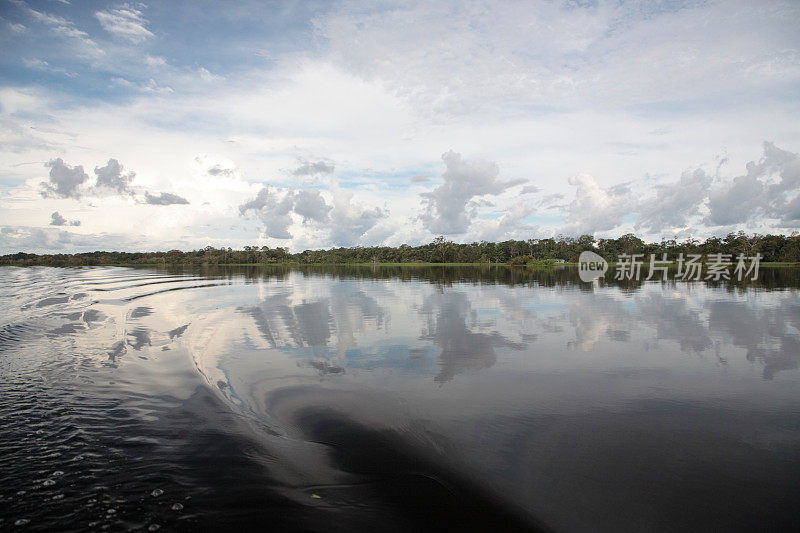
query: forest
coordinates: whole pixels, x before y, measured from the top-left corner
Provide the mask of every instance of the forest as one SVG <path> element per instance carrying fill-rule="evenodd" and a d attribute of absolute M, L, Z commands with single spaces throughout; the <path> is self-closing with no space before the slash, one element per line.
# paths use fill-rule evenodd
<path fill-rule="evenodd" d="M 496 243 L 483 241 L 466 244 L 452 242 L 441 236 L 426 244 L 418 246 L 402 245 L 398 247 L 387 246 L 336 248 L 291 253 L 284 247 L 246 246 L 241 250 L 208 247 L 190 251 L 177 250 L 144 252 L 100 251 L 69 254 L 37 254 L 21 252 L 0 256 L 0 265 L 29 266 L 72 266 L 170 264 L 202 265 L 223 264 L 384 264 L 393 263 L 524 264 L 555 260 L 575 263 L 583 250 L 592 250 L 612 263 L 621 254 L 644 254 L 645 260 L 653 253 L 660 260 L 665 253 L 668 260 L 674 260 L 681 254 L 699 254 L 705 257 L 714 254 L 731 254 L 734 258 L 740 254 L 750 257 L 760 253 L 762 262 L 800 262 L 800 233 L 794 232 L 790 235 L 748 235 L 741 231 L 722 238 L 711 237 L 701 241 L 694 239 L 677 240 L 672 239 L 649 244 L 633 234 L 626 234 L 618 238 L 598 239 L 590 235 L 522 240 L 510 240 Z"/>

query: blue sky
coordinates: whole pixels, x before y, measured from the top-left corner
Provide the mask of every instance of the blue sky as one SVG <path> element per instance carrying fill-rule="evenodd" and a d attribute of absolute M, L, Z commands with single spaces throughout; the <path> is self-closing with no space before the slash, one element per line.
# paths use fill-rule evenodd
<path fill-rule="evenodd" d="M 800 129 L 796 127 L 800 100 L 800 4 L 789 2 L 183 2 L 134 3 L 0 0 L 0 251 L 132 250 L 254 245 L 283 246 L 295 249 L 426 242 L 440 234 L 456 241 L 522 239 L 589 233 L 604 237 L 634 232 L 647 239 L 701 237 L 739 230 L 788 234 L 800 227 Z"/>

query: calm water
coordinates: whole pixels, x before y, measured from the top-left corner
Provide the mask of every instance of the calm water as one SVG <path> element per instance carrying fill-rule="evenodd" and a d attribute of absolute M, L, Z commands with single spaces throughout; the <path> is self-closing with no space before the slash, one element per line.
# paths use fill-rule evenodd
<path fill-rule="evenodd" d="M 745 285 L 678 283 L 580 284 L 574 270 L 441 268 L 395 269 L 222 269 L 197 271 L 115 268 L 0 268 L 0 529 L 188 529 L 245 526 L 261 529 L 339 530 L 471 526 L 553 530 L 800 529 L 800 273 L 790 269 L 764 269 L 761 282 Z"/>

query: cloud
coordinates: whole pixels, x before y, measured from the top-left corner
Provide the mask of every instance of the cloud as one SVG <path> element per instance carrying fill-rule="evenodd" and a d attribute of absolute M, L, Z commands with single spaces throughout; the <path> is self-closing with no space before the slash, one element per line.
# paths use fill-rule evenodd
<path fill-rule="evenodd" d="M 144 60 L 145 64 L 150 67 L 161 67 L 166 66 L 167 62 L 165 58 L 160 56 L 147 55 Z"/>
<path fill-rule="evenodd" d="M 239 213 L 244 216 L 252 211 L 265 226 L 264 234 L 268 237 L 291 240 L 294 236 L 289 230 L 294 221 L 291 215 L 295 214 L 303 218 L 303 223 L 313 223 L 328 233 L 330 243 L 339 246 L 352 246 L 382 219 L 389 215 L 386 211 L 377 207 L 369 207 L 353 201 L 353 193 L 340 188 L 334 183 L 331 187 L 333 198 L 332 205 L 327 203 L 319 190 L 311 189 L 297 191 L 266 185 L 260 190 L 255 198 L 239 206 Z"/>
<path fill-rule="evenodd" d="M 707 175 L 702 169 L 698 169 L 693 172 L 684 172 L 679 181 L 657 187 L 655 196 L 644 199 L 639 205 L 639 215 L 635 226 L 637 230 L 641 228 L 650 233 L 656 234 L 666 232 L 674 233 L 674 229 L 685 227 L 692 216 L 699 215 L 699 209 L 707 197 L 712 181 L 712 177 Z"/>
<path fill-rule="evenodd" d="M 84 171 L 82 166 L 71 167 L 65 164 L 61 158 L 55 158 L 44 165 L 50 168 L 49 175 L 49 181 L 41 183 L 42 190 L 41 193 L 43 197 L 70 198 L 78 199 L 81 195 L 79 187 L 90 178 Z"/>
<path fill-rule="evenodd" d="M 224 77 L 213 73 L 206 69 L 201 67 L 196 71 L 201 79 L 206 82 L 214 82 L 221 81 L 225 79 Z"/>
<path fill-rule="evenodd" d="M 533 207 L 524 201 L 519 201 L 510 206 L 500 217 L 494 220 L 481 220 L 474 222 L 473 227 L 478 231 L 474 239 L 498 242 L 503 240 L 512 239 L 526 240 L 532 232 L 536 231 L 537 227 L 526 223 L 525 219 L 532 215 L 534 211 Z"/>
<path fill-rule="evenodd" d="M 378 221 L 388 216 L 388 212 L 378 207 L 368 207 L 352 201 L 353 193 L 340 188 L 334 185 L 332 189 L 333 195 L 333 208 L 330 215 L 331 220 L 330 227 L 330 237 L 333 244 L 339 246 L 352 246 L 366 233 L 376 225 Z"/>
<path fill-rule="evenodd" d="M 734 84 L 741 88 L 762 88 L 765 83 L 797 83 L 797 33 L 791 21 L 798 17 L 798 5 L 775 3 L 764 9 L 743 2 L 732 9 L 724 2 L 680 2 L 642 8 L 637 2 L 536 2 L 504 3 L 500 6 L 452 1 L 376 4 L 345 0 L 313 20 L 315 32 L 326 40 L 332 62 L 366 79 L 377 79 L 427 113 L 432 111 L 444 114 L 469 113 L 498 102 L 531 102 L 551 106 L 598 103 L 605 106 L 710 98 Z"/>
<path fill-rule="evenodd" d="M 154 36 L 146 27 L 147 21 L 143 16 L 141 11 L 126 4 L 118 8 L 105 11 L 98 11 L 94 14 L 103 28 L 111 34 L 135 44 L 142 42 Z"/>
<path fill-rule="evenodd" d="M 142 248 L 142 242 L 129 235 L 108 233 L 96 234 L 78 234 L 62 229 L 54 227 L 39 228 L 24 226 L 0 226 L 0 254 L 7 254 L 22 251 L 30 253 L 47 253 L 68 251 L 72 253 L 99 250 L 133 250 Z"/>
<path fill-rule="evenodd" d="M 420 217 L 426 229 L 435 234 L 454 234 L 466 232 L 472 220 L 478 214 L 474 208 L 468 213 L 466 209 L 470 200 L 477 196 L 488 195 L 496 195 L 513 186 L 521 184 L 520 180 L 503 182 L 498 180 L 499 168 L 495 163 L 482 160 L 463 160 L 460 154 L 451 150 L 443 154 L 442 158 L 447 168 L 442 175 L 443 183 L 430 192 L 421 194 L 424 204 L 424 211 Z"/>
<path fill-rule="evenodd" d="M 784 223 L 792 225 L 800 220 L 800 175 L 800 154 L 787 151 L 777 148 L 774 143 L 764 142 L 764 159 L 761 164 L 764 173 L 776 173 L 781 180 L 767 187 L 770 201 L 769 214 Z"/>
<path fill-rule="evenodd" d="M 306 189 L 300 191 L 295 195 L 294 202 L 294 211 L 303 217 L 304 221 L 312 220 L 317 222 L 324 223 L 329 220 L 329 216 L 332 206 L 327 205 L 319 190 L 315 189 Z"/>
<path fill-rule="evenodd" d="M 764 184 L 760 179 L 758 168 L 751 161 L 748 165 L 748 174 L 735 177 L 732 181 L 721 186 L 712 191 L 709 200 L 710 213 L 708 220 L 711 224 L 718 225 L 736 224 L 745 222 L 754 216 L 766 206 L 766 189 Z"/>
<path fill-rule="evenodd" d="M 56 211 L 51 214 L 51 220 L 50 225 L 60 226 L 64 226 L 67 222 L 65 218 L 64 218 Z"/>
<path fill-rule="evenodd" d="M 39 59 L 23 59 L 23 64 L 28 68 L 35 70 L 68 76 L 73 78 L 77 77 L 77 73 L 68 70 L 62 67 L 52 66 L 46 61 Z"/>
<path fill-rule="evenodd" d="M 203 154 L 195 157 L 194 160 L 199 171 L 215 177 L 235 178 L 239 176 L 239 172 L 234 162 L 228 159 L 213 155 Z"/>
<path fill-rule="evenodd" d="M 104 167 L 95 167 L 96 182 L 93 187 L 80 188 L 83 184 L 87 182 L 89 178 L 81 165 L 70 167 L 59 157 L 45 164 L 49 169 L 49 181 L 41 183 L 43 197 L 66 198 L 78 199 L 84 196 L 101 196 L 109 192 L 121 194 L 133 194 L 130 184 L 135 177 L 135 172 L 124 173 L 124 167 L 114 158 L 109 159 Z M 188 203 L 184 199 L 168 194 L 162 196 L 162 201 L 180 199 L 170 203 Z M 159 203 L 156 201 L 152 202 L 148 200 L 148 203 Z M 151 196 L 158 201 L 159 197 Z"/>
<path fill-rule="evenodd" d="M 541 188 L 535 185 L 531 184 L 527 185 L 525 185 L 520 191 L 520 195 L 526 194 L 530 194 L 537 193 L 541 191 Z"/>
<path fill-rule="evenodd" d="M 30 128 L 24 128 L 10 119 L 0 119 L 0 151 L 7 152 L 20 153 L 29 152 L 33 150 L 49 150 L 54 149 L 55 145 L 38 136 L 34 135 L 30 133 Z"/>
<path fill-rule="evenodd" d="M 539 200 L 538 205 L 546 209 L 561 208 L 566 206 L 555 203 L 563 201 L 566 196 L 562 193 L 553 193 L 547 195 L 543 197 Z"/>
<path fill-rule="evenodd" d="M 419 175 L 414 175 L 409 178 L 410 182 L 413 183 L 421 183 L 430 181 L 430 177 L 426 175 L 418 174 Z"/>
<path fill-rule="evenodd" d="M 219 165 L 215 165 L 207 170 L 208 174 L 214 176 L 222 175 L 226 176 L 230 176 L 234 173 L 235 169 L 228 168 L 224 168 Z"/>
<path fill-rule="evenodd" d="M 620 225 L 624 216 L 630 212 L 630 198 L 626 187 L 617 186 L 606 189 L 602 188 L 590 174 L 580 173 L 569 178 L 569 184 L 576 187 L 575 199 L 566 207 L 568 214 L 563 230 L 567 235 L 592 234 L 597 232 L 610 230 Z"/>
<path fill-rule="evenodd" d="M 800 203 L 797 192 L 800 187 L 800 154 L 779 149 L 773 143 L 765 142 L 763 146 L 764 155 L 758 163 L 751 161 L 746 166 L 746 173 L 718 186 L 710 192 L 708 205 L 710 212 L 706 222 L 718 226 L 746 223 L 760 217 L 776 219 L 783 224 L 791 225 L 800 219 Z"/>
<path fill-rule="evenodd" d="M 291 215 L 294 204 L 294 194 L 290 191 L 282 191 L 270 185 L 267 185 L 260 190 L 255 198 L 239 206 L 240 215 L 246 215 L 249 211 L 253 211 L 261 222 L 265 225 L 265 234 L 269 237 L 280 239 L 291 239 L 293 235 L 287 230 L 293 222 Z"/>
<path fill-rule="evenodd" d="M 131 193 L 130 184 L 135 177 L 135 172 L 130 172 L 123 174 L 123 166 L 114 158 L 108 160 L 107 164 L 103 167 L 96 167 L 94 171 L 97 177 L 96 183 L 96 187 L 101 188 L 106 188 L 111 189 L 119 193 Z"/>
<path fill-rule="evenodd" d="M 170 193 L 162 192 L 156 195 L 146 191 L 145 194 L 145 203 L 151 205 L 159 205 L 163 206 L 170 205 L 182 205 L 189 204 L 188 200 L 180 196 Z"/>
<path fill-rule="evenodd" d="M 50 27 L 54 35 L 62 37 L 77 45 L 73 50 L 77 56 L 88 58 L 96 58 L 104 55 L 104 51 L 89 36 L 86 32 L 75 27 L 73 22 L 62 17 L 50 14 L 42 11 L 38 11 L 31 8 L 23 1 L 14 2 L 19 6 L 32 18 L 37 21 Z"/>
<path fill-rule="evenodd" d="M 45 166 L 50 168 L 49 182 L 41 182 L 41 195 L 46 198 L 70 198 L 79 199 L 85 196 L 94 197 L 106 196 L 110 193 L 125 196 L 131 196 L 135 193 L 131 185 L 136 175 L 134 171 L 124 172 L 124 167 L 114 158 L 109 159 L 105 166 L 95 168 L 96 179 L 95 186 L 80 188 L 89 178 L 81 166 L 70 167 L 60 158 L 49 161 Z M 188 200 L 176 194 L 164 192 L 156 193 L 144 191 L 144 204 L 165 206 L 170 205 L 183 205 L 190 204 Z"/>
<path fill-rule="evenodd" d="M 75 220 L 69 221 L 62 216 L 58 211 L 51 213 L 51 220 L 50 225 L 57 226 L 80 226 L 81 224 L 80 220 Z"/>
<path fill-rule="evenodd" d="M 331 174 L 334 172 L 335 168 L 333 164 L 329 164 L 324 161 L 319 161 L 313 162 L 300 158 L 298 160 L 299 166 L 292 171 L 291 174 L 298 177 L 304 176 L 323 175 Z"/>
<path fill-rule="evenodd" d="M 17 23 L 7 22 L 7 26 L 12 32 L 17 33 L 23 33 L 27 31 L 27 27 L 22 24 Z"/>

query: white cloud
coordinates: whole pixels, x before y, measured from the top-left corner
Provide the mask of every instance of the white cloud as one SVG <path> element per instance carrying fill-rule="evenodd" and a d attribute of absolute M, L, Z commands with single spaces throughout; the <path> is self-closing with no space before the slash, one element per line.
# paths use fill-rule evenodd
<path fill-rule="evenodd" d="M 59 253 L 68 250 L 80 252 L 99 250 L 135 250 L 142 244 L 141 240 L 133 238 L 129 235 L 123 234 L 98 233 L 94 234 L 82 234 L 62 229 L 48 227 L 0 226 L 0 253 L 6 254 L 22 251 L 30 253 Z"/>
<path fill-rule="evenodd" d="M 748 162 L 745 175 L 737 176 L 713 189 L 710 194 L 708 223 L 721 226 L 745 223 L 757 217 L 762 217 L 778 219 L 779 226 L 794 226 L 798 218 L 798 191 L 800 191 L 800 154 L 794 153 L 777 148 L 774 143 L 764 142 L 764 155 L 759 162 Z"/>
<path fill-rule="evenodd" d="M 499 217 L 493 220 L 478 220 L 473 223 L 473 230 L 468 241 L 484 241 L 497 242 L 510 239 L 525 240 L 540 232 L 539 228 L 526 222 L 527 218 L 534 214 L 534 210 L 531 205 L 523 201 L 518 201 L 513 204 Z"/>
<path fill-rule="evenodd" d="M 162 67 L 167 65 L 167 62 L 165 58 L 160 56 L 155 56 L 147 55 L 144 60 L 145 64 L 150 67 Z"/>
<path fill-rule="evenodd" d="M 135 177 L 135 172 L 124 173 L 122 165 L 114 158 L 108 160 L 107 164 L 102 167 L 95 167 L 94 171 L 97 177 L 96 182 L 96 187 L 101 188 L 107 188 L 119 193 L 126 193 L 131 192 L 130 185 Z"/>
<path fill-rule="evenodd" d="M 333 199 L 333 208 L 330 213 L 330 237 L 332 244 L 339 246 L 352 246 L 370 230 L 382 219 L 388 216 L 388 212 L 376 206 L 366 206 L 358 202 L 353 201 L 353 193 L 335 185 L 332 187 Z"/>
<path fill-rule="evenodd" d="M 57 210 L 51 214 L 51 218 L 50 225 L 55 226 L 80 226 L 81 222 L 78 220 L 68 220 L 61 215 Z"/>
<path fill-rule="evenodd" d="M 14 87 L 2 87 L 0 90 L 0 110 L 6 115 L 37 113 L 45 109 L 51 104 L 45 96 L 41 94 L 40 90 L 30 88 Z"/>
<path fill-rule="evenodd" d="M 77 73 L 64 68 L 50 65 L 47 61 L 33 58 L 34 59 L 23 59 L 23 64 L 28 68 L 40 71 L 63 75 L 71 78 L 77 77 Z"/>
<path fill-rule="evenodd" d="M 0 118 L 0 152 L 8 152 L 21 153 L 28 152 L 32 150 L 52 150 L 56 145 L 30 132 L 30 128 L 26 129 L 22 127 L 14 121 Z"/>
<path fill-rule="evenodd" d="M 147 21 L 140 10 L 125 4 L 120 7 L 103 11 L 97 11 L 95 15 L 102 27 L 108 32 L 115 36 L 133 43 L 140 43 L 154 36 L 146 27 Z"/>
<path fill-rule="evenodd" d="M 182 205 L 189 204 L 188 200 L 175 194 L 164 192 L 157 194 L 152 194 L 145 190 L 145 203 L 151 205 L 159 205 L 163 206 L 172 205 Z"/>
<path fill-rule="evenodd" d="M 451 150 L 441 155 L 447 169 L 442 175 L 443 183 L 430 192 L 422 193 L 425 205 L 421 218 L 426 228 L 433 233 L 446 235 L 464 233 L 468 230 L 470 224 L 477 214 L 477 203 L 468 210 L 468 205 L 474 198 L 485 195 L 496 195 L 513 186 L 518 185 L 520 181 L 498 181 L 499 169 L 495 163 L 483 160 L 463 160 L 460 154 Z"/>
<path fill-rule="evenodd" d="M 288 229 L 293 222 L 291 215 L 294 204 L 294 194 L 288 190 L 281 190 L 267 184 L 260 190 L 255 198 L 239 206 L 240 214 L 245 215 L 252 210 L 265 227 L 264 232 L 266 236 L 278 239 L 291 239 L 292 235 Z"/>
<path fill-rule="evenodd" d="M 599 185 L 593 176 L 583 173 L 569 177 L 569 184 L 576 187 L 575 198 L 567 207 L 568 215 L 563 230 L 566 235 L 573 235 L 592 234 L 603 231 L 612 230 L 620 225 L 624 216 L 630 212 L 631 202 L 629 192 L 624 188 L 604 188 Z"/>
<path fill-rule="evenodd" d="M 224 77 L 213 73 L 206 69 L 201 67 L 197 72 L 201 79 L 206 82 L 214 82 L 221 81 L 225 79 Z"/>
<path fill-rule="evenodd" d="M 9 22 L 8 21 L 7 26 L 11 32 L 18 33 L 18 34 L 23 33 L 27 31 L 27 27 L 22 24 L 18 23 Z"/>
<path fill-rule="evenodd" d="M 80 198 L 81 194 L 81 187 L 90 177 L 85 173 L 81 165 L 71 167 L 65 163 L 61 158 L 57 158 L 48 162 L 45 166 L 49 168 L 49 181 L 41 183 L 43 197 Z"/>
<path fill-rule="evenodd" d="M 291 175 L 298 177 L 322 175 L 332 174 L 335 169 L 334 165 L 325 161 L 310 161 L 303 158 L 298 158 L 298 165 L 295 169 L 291 171 Z"/>
<path fill-rule="evenodd" d="M 639 215 L 635 226 L 637 230 L 641 228 L 651 234 L 675 234 L 675 229 L 685 227 L 689 221 L 690 217 L 699 215 L 701 206 L 706 199 L 713 179 L 701 169 L 697 169 L 693 172 L 685 171 L 678 182 L 656 186 L 656 195 L 642 200 L 638 207 Z"/>
<path fill-rule="evenodd" d="M 146 33 L 114 34 L 124 42 L 113 43 L 99 27 L 91 36 L 68 19 L 26 9 L 28 31 L 13 40 L 35 38 L 42 47 L 16 49 L 19 57 L 35 57 L 28 67 L 76 70 L 80 77 L 57 80 L 42 75 L 45 85 L 4 84 L 0 89 L 0 170 L 7 181 L 0 185 L 0 207 L 16 228 L 44 225 L 54 210 L 80 218 L 82 233 L 102 228 L 138 236 L 150 248 L 259 243 L 294 247 L 355 243 L 419 243 L 445 232 L 461 240 L 600 231 L 613 234 L 634 229 L 654 235 L 668 230 L 702 236 L 732 229 L 792 231 L 800 213 L 793 158 L 800 145 L 800 134 L 795 124 L 800 38 L 793 25 L 799 7 L 793 2 L 721 3 L 715 1 L 682 5 L 498 3 L 491 7 L 469 3 L 337 4 L 316 16 L 314 47 L 287 53 L 271 42 L 272 60 L 254 65 L 223 61 L 213 54 L 171 53 L 168 33 L 151 30 L 140 11 L 137 16 Z M 96 186 L 94 178 L 74 185 L 46 180 L 48 198 L 38 198 L 43 162 L 56 158 L 94 170 L 112 155 L 137 173 L 122 189 Z M 741 169 L 764 139 L 771 139 L 791 156 L 768 155 L 740 180 L 713 175 L 715 158 L 728 157 L 727 168 Z M 237 208 L 259 194 L 261 176 L 270 176 L 276 207 L 247 211 L 256 220 L 243 220 Z M 469 157 L 458 177 L 444 177 L 438 155 L 454 147 Z M 162 190 L 191 202 L 175 210 L 147 204 L 147 197 L 163 199 Z M 103 61 L 94 56 L 89 73 L 75 56 L 87 55 L 95 38 L 102 44 Z M 335 212 L 336 196 L 329 182 L 335 170 L 340 190 L 353 195 Z M 235 47 L 263 35 L 230 35 Z M 163 27 L 154 10 L 146 12 L 156 28 Z M 334 213 L 345 228 L 333 233 Z M 591 180 L 565 178 L 586 172 Z"/>
<path fill-rule="evenodd" d="M 446 114 L 471 112 L 476 106 L 490 106 L 500 101 L 539 103 L 551 106 L 599 103 L 603 105 L 627 105 L 685 98 L 705 98 L 733 83 L 754 87 L 776 81 L 798 81 L 797 33 L 793 25 L 800 12 L 796 2 L 769 2 L 757 7 L 747 2 L 717 2 L 643 6 L 638 3 L 500 2 L 489 4 L 451 1 L 369 4 L 347 0 L 315 20 L 316 32 L 329 43 L 331 59 L 337 64 L 368 79 L 380 79 L 413 100 L 420 109 Z"/>
<path fill-rule="evenodd" d="M 253 213 L 264 225 L 264 234 L 268 237 L 278 239 L 293 239 L 300 244 L 305 244 L 312 240 L 320 245 L 353 246 L 381 220 L 388 216 L 388 212 L 379 207 L 366 206 L 360 202 L 354 201 L 354 192 L 343 189 L 333 181 L 331 188 L 332 203 L 330 205 L 318 189 L 306 189 L 298 191 L 266 185 L 259 190 L 256 197 L 239 206 L 239 213 L 244 216 Z M 302 219 L 302 224 L 296 224 L 293 214 Z M 318 234 L 312 239 L 311 234 Z M 324 233 L 324 238 L 318 233 Z"/>
<path fill-rule="evenodd" d="M 537 193 L 541 191 L 541 187 L 531 184 L 527 185 L 525 185 L 520 191 L 521 196 L 522 195 L 527 194 L 533 194 Z"/>
<path fill-rule="evenodd" d="M 95 59 L 104 55 L 104 51 L 100 47 L 94 40 L 89 37 L 88 33 L 77 28 L 73 22 L 63 17 L 32 9 L 24 2 L 20 0 L 15 3 L 21 7 L 29 16 L 38 22 L 46 25 L 54 35 L 63 38 L 73 45 L 73 50 L 76 56 L 88 59 Z"/>
<path fill-rule="evenodd" d="M 329 221 L 329 216 L 332 206 L 327 205 L 319 190 L 315 189 L 304 189 L 295 194 L 294 201 L 294 211 L 299 215 L 303 217 L 304 221 L 315 221 L 321 223 L 325 223 Z"/>

